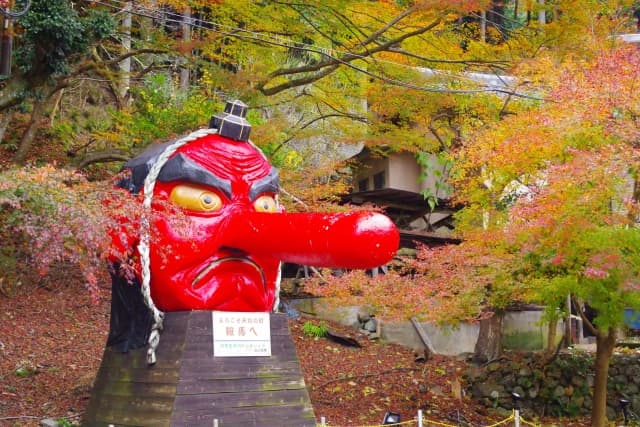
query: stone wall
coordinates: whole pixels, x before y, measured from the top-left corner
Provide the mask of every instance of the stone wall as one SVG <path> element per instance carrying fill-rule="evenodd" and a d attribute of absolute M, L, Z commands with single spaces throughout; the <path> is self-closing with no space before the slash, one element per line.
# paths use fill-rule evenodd
<path fill-rule="evenodd" d="M 547 341 L 549 327 L 547 322 L 543 321 L 543 312 L 540 310 L 524 310 L 520 311 L 507 311 L 503 320 L 502 337 L 503 349 L 514 350 L 540 350 L 545 348 Z M 556 331 L 557 343 L 563 336 L 564 323 L 561 319 L 557 324 Z"/>
<path fill-rule="evenodd" d="M 542 312 L 538 310 L 506 312 L 503 324 L 503 348 L 510 350 L 542 350 L 547 340 L 548 326 L 542 320 Z M 461 323 L 455 326 L 439 325 L 426 322 L 420 322 L 421 326 L 427 333 L 436 352 L 443 355 L 456 355 L 473 352 L 479 331 L 479 323 Z M 358 323 L 357 318 L 359 311 L 374 314 L 365 307 L 351 306 L 335 306 L 329 299 L 321 298 L 306 298 L 288 300 L 292 307 L 307 315 L 311 315 L 320 319 L 331 320 L 347 326 L 357 327 Z M 394 322 L 378 318 L 381 323 L 381 336 L 384 341 L 398 344 L 417 349 L 423 349 L 422 341 L 410 321 Z M 559 321 L 557 333 L 558 340 L 562 338 L 563 328 L 563 322 Z"/>
<path fill-rule="evenodd" d="M 562 353 L 551 363 L 546 366 L 541 367 L 541 355 L 533 353 L 527 354 L 514 354 L 507 360 L 500 360 L 483 367 L 474 367 L 465 373 L 466 392 L 487 406 L 513 409 L 512 391 L 522 396 L 521 405 L 526 414 L 540 416 L 544 415 L 565 416 L 587 415 L 591 413 L 592 398 L 594 355 L 577 351 Z M 608 384 L 608 401 L 607 414 L 610 419 L 620 418 L 619 399 L 624 398 L 630 401 L 630 408 L 636 413 L 640 413 L 640 353 L 624 355 L 614 355 L 611 361 Z"/>

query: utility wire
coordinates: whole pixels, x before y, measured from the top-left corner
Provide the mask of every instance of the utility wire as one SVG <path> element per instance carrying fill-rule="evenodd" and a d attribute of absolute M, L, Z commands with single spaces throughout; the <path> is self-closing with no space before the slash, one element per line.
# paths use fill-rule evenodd
<path fill-rule="evenodd" d="M 190 25 L 193 28 L 203 29 L 232 37 L 245 38 L 263 41 L 276 45 L 293 49 L 306 50 L 311 52 L 323 54 L 333 59 L 333 54 L 347 55 L 364 60 L 371 59 L 371 57 L 351 52 L 347 52 L 331 48 L 319 48 L 309 44 L 292 40 L 281 36 L 266 35 L 262 33 L 245 29 L 217 23 L 197 18 L 190 17 L 185 20 L 184 15 L 166 10 L 152 9 L 139 5 L 135 5 L 138 12 L 130 11 L 130 13 L 167 22 Z M 386 63 L 397 66 L 412 69 L 416 69 L 413 66 L 383 59 L 373 58 L 377 62 Z M 91 2 L 107 6 L 119 10 L 123 13 L 128 13 L 119 7 L 100 0 L 88 0 Z M 111 3 L 118 3 L 124 7 L 126 0 L 111 0 Z M 429 62 L 441 62 L 435 59 L 420 58 L 424 61 Z M 439 73 L 445 75 L 449 74 L 434 69 L 434 73 Z M 247 33 L 243 36 L 239 34 Z M 221 30 L 224 28 L 228 30 Z"/>
<path fill-rule="evenodd" d="M 336 54 L 353 57 L 364 60 L 372 60 L 414 70 L 418 69 L 409 65 L 338 50 L 325 48 L 316 48 L 311 45 L 276 36 L 267 35 L 253 31 L 195 18 L 183 19 L 182 15 L 168 11 L 146 8 L 140 5 L 135 5 L 136 10 L 126 11 L 135 15 L 189 26 L 227 36 L 254 42 L 261 42 L 270 45 L 306 51 L 322 55 L 332 61 L 353 69 L 375 79 L 397 86 L 423 91 L 437 93 L 467 94 L 492 92 L 501 93 L 524 98 L 540 100 L 540 98 L 512 91 L 505 83 L 505 88 L 491 87 L 476 89 L 450 89 L 439 87 L 432 87 L 417 85 L 377 74 L 339 58 Z M 436 70 L 431 70 L 434 74 L 458 80 L 465 80 L 478 84 L 477 80 L 470 77 L 461 76 Z M 123 9 L 112 3 L 116 3 L 125 6 L 126 0 L 111 0 L 111 3 L 98 0 L 89 0 L 90 2 L 119 10 Z"/>

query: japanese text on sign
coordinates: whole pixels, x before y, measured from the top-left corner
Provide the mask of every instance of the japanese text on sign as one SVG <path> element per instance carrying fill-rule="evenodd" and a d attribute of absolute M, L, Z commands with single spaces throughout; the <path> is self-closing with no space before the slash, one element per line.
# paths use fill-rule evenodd
<path fill-rule="evenodd" d="M 263 312 L 234 312 L 212 311 L 213 331 L 214 357 L 253 356 L 271 356 L 271 345 L 270 322 L 269 313 Z"/>

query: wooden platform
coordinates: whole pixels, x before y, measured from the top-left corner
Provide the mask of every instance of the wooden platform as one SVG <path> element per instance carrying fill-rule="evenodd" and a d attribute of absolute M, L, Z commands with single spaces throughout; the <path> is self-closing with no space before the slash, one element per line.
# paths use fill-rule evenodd
<path fill-rule="evenodd" d="M 216 418 L 220 427 L 233 426 L 316 426 L 314 414 L 297 358 L 285 314 L 270 314 L 272 357 L 213 357 L 213 313 L 205 311 L 167 313 L 157 353 L 157 363 L 150 367 L 145 362 L 145 348 L 123 354 L 106 348 L 95 382 L 83 424 L 87 426 L 212 426 Z"/>

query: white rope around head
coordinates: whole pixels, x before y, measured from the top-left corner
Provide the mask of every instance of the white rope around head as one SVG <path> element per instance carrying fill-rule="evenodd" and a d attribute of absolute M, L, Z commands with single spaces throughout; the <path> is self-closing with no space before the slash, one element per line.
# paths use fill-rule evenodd
<path fill-rule="evenodd" d="M 143 209 L 141 218 L 140 241 L 138 248 L 141 259 L 142 277 L 141 290 L 143 297 L 145 303 L 152 312 L 153 322 L 148 342 L 147 357 L 147 362 L 150 366 L 156 363 L 156 350 L 159 344 L 160 335 L 163 325 L 164 313 L 159 310 L 155 305 L 152 299 L 150 291 L 150 251 L 149 247 L 150 235 L 150 222 L 151 204 L 156 180 L 162 168 L 167 161 L 176 151 L 179 148 L 187 143 L 208 135 L 217 133 L 217 129 L 201 129 L 190 134 L 176 141 L 165 149 L 160 155 L 149 171 L 144 183 L 144 194 Z"/>
<path fill-rule="evenodd" d="M 278 266 L 278 272 L 276 277 L 275 290 L 275 295 L 274 302 L 272 308 L 272 312 L 274 313 L 278 313 L 279 311 L 280 300 L 281 278 L 281 273 L 282 263 L 280 262 Z"/>

